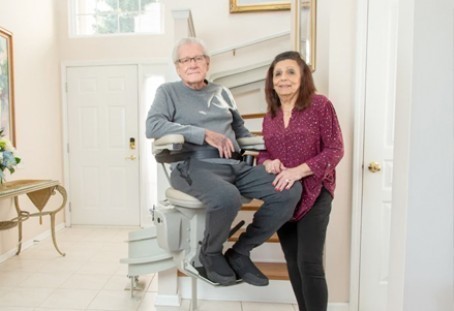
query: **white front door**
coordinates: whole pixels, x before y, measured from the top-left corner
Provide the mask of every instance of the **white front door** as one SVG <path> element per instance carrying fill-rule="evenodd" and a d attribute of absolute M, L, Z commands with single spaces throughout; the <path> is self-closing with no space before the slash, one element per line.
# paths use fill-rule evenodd
<path fill-rule="evenodd" d="M 363 186 L 361 234 L 360 279 L 359 311 L 386 311 L 388 288 L 388 276 L 390 225 L 392 209 L 391 202 L 392 186 L 394 121 L 396 62 L 397 4 L 395 0 L 369 0 L 367 35 L 367 58 L 365 72 L 365 116 Z"/>
<path fill-rule="evenodd" d="M 138 126 L 138 87 L 137 82 L 138 70 L 136 65 L 112 65 L 108 66 L 94 66 L 68 67 L 66 72 L 67 86 L 67 113 L 69 150 L 68 154 L 69 168 L 71 219 L 71 224 L 126 225 L 139 225 L 140 219 L 139 175 Z"/>

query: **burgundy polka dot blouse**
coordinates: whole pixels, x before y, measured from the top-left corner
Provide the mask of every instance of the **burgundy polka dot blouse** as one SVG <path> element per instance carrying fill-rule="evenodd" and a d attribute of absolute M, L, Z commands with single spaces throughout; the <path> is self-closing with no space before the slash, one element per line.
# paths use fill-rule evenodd
<path fill-rule="evenodd" d="M 344 152 L 342 135 L 338 120 L 332 103 L 324 95 L 313 95 L 311 106 L 301 111 L 294 109 L 287 128 L 285 129 L 282 110 L 278 112 L 275 118 L 271 118 L 269 113 L 264 117 L 262 130 L 267 150 L 259 153 L 258 163 L 262 163 L 268 159 L 279 159 L 287 167 L 295 167 L 305 162 L 312 169 L 313 174 L 302 179 L 303 190 L 301 200 L 294 214 L 294 220 L 299 220 L 307 213 L 314 204 L 323 186 L 334 196 L 336 176 L 335 168 L 343 156 Z"/>

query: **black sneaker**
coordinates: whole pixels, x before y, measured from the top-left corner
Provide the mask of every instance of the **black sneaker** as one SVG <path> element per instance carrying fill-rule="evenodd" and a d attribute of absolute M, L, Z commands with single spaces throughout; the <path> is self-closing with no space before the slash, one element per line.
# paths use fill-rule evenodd
<path fill-rule="evenodd" d="M 213 282 L 218 283 L 225 286 L 230 285 L 236 283 L 236 277 L 235 273 L 227 262 L 225 257 L 221 253 L 211 254 L 205 254 L 202 252 L 200 252 L 199 259 L 201 263 L 205 269 L 208 279 Z"/>
<path fill-rule="evenodd" d="M 241 255 L 243 254 L 238 253 L 232 249 L 229 249 L 225 254 L 225 256 L 230 265 L 236 273 L 243 281 L 252 285 L 259 286 L 265 286 L 269 284 L 269 280 L 255 265 L 251 260 L 249 256 Z"/>

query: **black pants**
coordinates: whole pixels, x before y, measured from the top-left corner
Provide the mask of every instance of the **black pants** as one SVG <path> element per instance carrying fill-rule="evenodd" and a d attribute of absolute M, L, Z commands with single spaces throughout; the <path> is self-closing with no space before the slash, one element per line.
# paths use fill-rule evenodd
<path fill-rule="evenodd" d="M 260 199 L 265 202 L 254 215 L 253 220 L 247 227 L 245 232 L 241 234 L 238 241 L 231 247 L 239 253 L 249 256 L 251 250 L 266 241 L 278 229 L 292 217 L 295 207 L 301 196 L 302 186 L 298 182 L 290 189 L 278 192 L 272 184 L 275 176 L 267 173 L 262 165 L 252 167 L 243 162 L 236 164 L 223 164 L 206 162 L 195 159 L 191 159 L 179 164 L 171 173 L 171 183 L 174 188 L 198 198 L 205 206 L 207 211 L 206 224 L 202 246 L 202 250 L 207 254 L 213 254 L 221 252 L 226 241 L 233 221 L 242 205 L 241 196 Z"/>
<path fill-rule="evenodd" d="M 287 264 L 290 279 L 298 304 L 300 311 L 327 311 L 328 293 L 323 264 L 323 253 L 327 227 L 331 210 L 331 206 L 332 198 L 329 192 L 323 188 L 313 207 L 303 218 L 296 222 L 289 222 L 284 225 L 277 231 Z"/>

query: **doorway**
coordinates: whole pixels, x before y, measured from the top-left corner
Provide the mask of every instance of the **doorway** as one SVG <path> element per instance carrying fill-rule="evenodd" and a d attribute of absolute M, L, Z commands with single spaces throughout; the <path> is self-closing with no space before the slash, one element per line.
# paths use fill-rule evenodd
<path fill-rule="evenodd" d="M 354 201 L 356 206 L 353 218 L 351 293 L 351 310 L 385 311 L 387 307 L 388 291 L 390 232 L 392 209 L 392 195 L 394 136 L 394 121 L 396 74 L 398 9 L 396 0 L 369 0 L 360 4 L 358 24 L 362 28 L 360 32 L 358 65 L 360 76 L 357 81 L 358 105 L 360 106 L 355 127 L 357 131 L 355 162 L 354 185 Z"/>
<path fill-rule="evenodd" d="M 168 64 L 111 64 L 66 66 L 64 74 L 66 85 L 65 121 L 67 153 L 65 157 L 65 177 L 69 195 L 69 212 L 66 220 L 67 224 L 146 226 L 152 223 L 149 211 L 157 199 L 156 163 L 151 155 L 150 141 L 145 138 L 145 119 L 157 87 L 167 79 Z"/>

